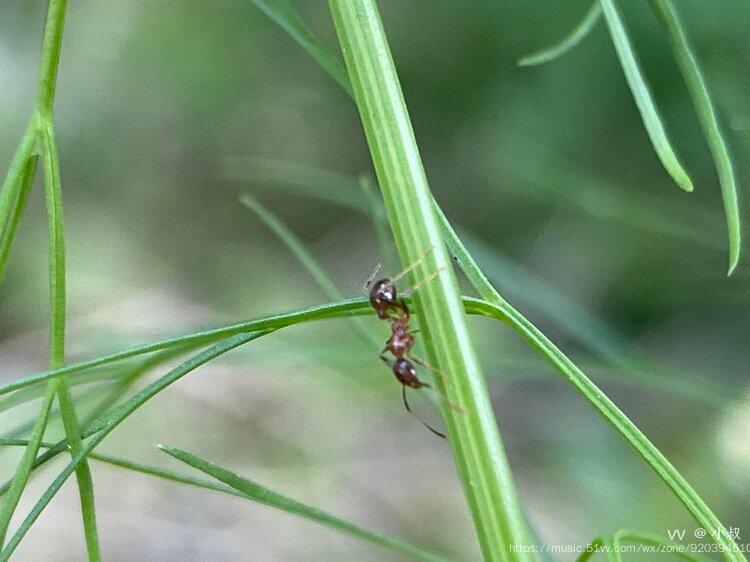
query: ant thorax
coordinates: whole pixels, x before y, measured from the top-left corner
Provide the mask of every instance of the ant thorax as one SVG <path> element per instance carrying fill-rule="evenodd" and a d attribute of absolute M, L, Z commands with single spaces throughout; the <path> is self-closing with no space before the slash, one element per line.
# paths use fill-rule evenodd
<path fill-rule="evenodd" d="M 414 345 L 414 338 L 408 329 L 407 324 L 400 322 L 396 322 L 392 328 L 392 334 L 388 342 L 388 348 L 391 353 L 398 358 L 402 358 Z"/>

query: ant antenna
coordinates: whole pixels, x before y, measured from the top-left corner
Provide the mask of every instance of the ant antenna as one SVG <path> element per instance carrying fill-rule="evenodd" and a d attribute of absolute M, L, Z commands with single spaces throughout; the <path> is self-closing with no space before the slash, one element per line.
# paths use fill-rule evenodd
<path fill-rule="evenodd" d="M 412 410 L 409 405 L 406 395 L 406 386 L 402 386 L 402 394 L 403 400 L 406 410 L 416 418 L 430 431 L 437 436 L 446 439 L 446 435 L 433 428 L 415 413 Z M 427 384 L 422 386 L 428 386 Z"/>
<path fill-rule="evenodd" d="M 375 278 L 382 269 L 382 262 L 378 262 L 374 267 L 368 274 L 363 285 L 363 291 L 366 295 Z"/>
<path fill-rule="evenodd" d="M 417 260 L 412 263 L 395 277 L 390 280 L 390 284 L 394 284 L 403 277 L 409 272 L 422 263 L 426 258 L 429 253 L 433 250 L 433 246 L 431 244 Z"/>

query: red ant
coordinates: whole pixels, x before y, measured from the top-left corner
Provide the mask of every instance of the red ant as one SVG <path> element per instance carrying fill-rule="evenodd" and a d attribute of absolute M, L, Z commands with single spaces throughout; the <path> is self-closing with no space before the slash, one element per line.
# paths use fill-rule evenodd
<path fill-rule="evenodd" d="M 391 335 L 378 356 L 390 367 L 397 380 L 401 383 L 403 400 L 406 410 L 417 418 L 428 429 L 438 436 L 446 439 L 446 435 L 433 428 L 416 415 L 410 408 L 406 395 L 406 387 L 417 389 L 424 387 L 433 388 L 429 384 L 422 382 L 418 377 L 413 362 L 429 368 L 426 363 L 412 356 L 410 352 L 415 342 L 414 334 L 418 331 L 409 330 L 409 310 L 404 300 L 398 298 L 395 282 L 421 262 L 424 257 L 410 266 L 396 277 L 391 279 L 385 278 L 375 282 L 369 292 L 369 299 L 379 318 L 385 320 L 389 320 L 391 324 Z M 436 272 L 416 285 L 412 290 L 434 278 L 440 272 Z M 379 265 L 371 276 L 365 287 L 369 286 L 380 269 Z M 386 354 L 391 353 L 395 359 L 392 365 Z"/>

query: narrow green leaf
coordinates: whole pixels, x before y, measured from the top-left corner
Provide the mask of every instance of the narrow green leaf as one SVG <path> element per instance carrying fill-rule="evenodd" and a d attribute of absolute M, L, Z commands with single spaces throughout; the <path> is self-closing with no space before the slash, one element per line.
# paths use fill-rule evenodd
<path fill-rule="evenodd" d="M 717 531 L 712 536 L 727 561 L 742 561 L 746 560 L 734 540 L 718 518 L 677 470 L 626 415 L 550 340 L 501 296 L 490 283 L 466 249 L 446 219 L 442 216 L 441 227 L 449 248 L 472 285 L 484 300 L 475 302 L 478 307 L 490 306 L 495 309 L 496 317 L 505 321 L 537 350 L 623 438 L 662 480 L 703 528 Z M 467 309 L 472 309 L 473 299 L 463 298 Z"/>
<path fill-rule="evenodd" d="M 660 452 L 596 385 L 592 382 L 545 336 L 506 302 L 494 289 L 452 231 L 446 222 L 441 223 L 450 249 L 472 284 L 487 301 L 465 297 L 463 301 L 468 313 L 493 317 L 507 323 L 529 341 L 604 418 L 657 474 L 683 504 L 702 527 L 709 529 L 723 529 L 716 542 L 729 553 L 728 560 L 745 560 L 743 556 L 734 550 L 736 546 L 717 518 L 678 472 Z M 333 303 L 309 308 L 304 310 L 251 321 L 139 347 L 133 350 L 152 349 L 156 347 L 165 348 L 182 340 L 192 342 L 196 336 L 211 333 L 226 336 L 256 329 L 277 329 L 297 323 L 317 319 L 340 317 L 345 314 L 373 314 L 365 297 L 337 303 Z M 84 431 L 84 435 L 88 435 L 100 428 L 109 427 L 107 420 L 124 418 L 121 409 L 120 414 L 103 416 L 98 423 L 90 424 Z M 156 381 L 135 403 L 135 409 L 161 389 L 165 382 Z M 167 375 L 167 385 L 180 377 L 172 373 Z M 130 406 L 126 408 L 125 417 L 134 410 L 132 401 Z M 48 373 L 47 379 L 53 377 L 56 373 Z"/>
<path fill-rule="evenodd" d="M 0 413 L 2 413 L 16 407 L 41 398 L 44 395 L 45 387 L 39 385 L 24 388 L 0 399 Z M 106 368 L 99 371 L 95 371 L 78 377 L 68 383 L 73 386 L 87 385 L 116 378 L 122 376 L 116 369 Z M 5 437 L 10 437 L 6 433 Z"/>
<path fill-rule="evenodd" d="M 151 398 L 196 368 L 237 347 L 270 332 L 266 330 L 234 335 L 191 357 L 148 386 L 119 406 L 112 409 L 86 426 L 82 432 L 82 437 L 92 437 L 59 474 L 46 490 L 5 547 L 0 553 L 0 561 L 7 561 L 38 517 L 70 476 L 103 439 L 121 423 Z M 49 451 L 60 449 L 60 444 L 56 444 Z"/>
<path fill-rule="evenodd" d="M 10 250 L 21 218 L 25 210 L 27 200 L 31 185 L 33 181 L 36 169 L 38 158 L 37 156 L 31 156 L 26 163 L 20 181 L 20 186 L 14 200 L 0 237 L 0 285 L 2 285 L 10 253 Z"/>
<path fill-rule="evenodd" d="M 304 50 L 308 52 L 331 77 L 350 97 L 354 97 L 347 75 L 346 70 L 341 62 L 307 25 L 299 15 L 295 8 L 289 4 L 287 0 L 249 0 L 255 5 L 273 21 L 288 33 Z"/>
<path fill-rule="evenodd" d="M 613 551 L 617 557 L 617 562 L 621 562 L 622 558 L 619 554 L 622 550 L 621 545 L 624 542 L 635 543 L 641 545 L 654 547 L 658 549 L 654 553 L 663 552 L 668 552 L 675 557 L 692 562 L 704 562 L 711 559 L 685 551 L 685 547 L 657 534 L 645 532 L 620 529 L 612 536 L 612 543 Z M 648 551 L 644 550 L 644 554 Z"/>
<path fill-rule="evenodd" d="M 686 191 L 692 191 L 693 187 L 691 180 L 678 159 L 670 142 L 635 53 L 633 49 L 624 23 L 614 0 L 600 0 L 606 22 L 624 73 L 642 118 L 645 127 L 654 148 L 664 167 L 677 184 Z"/>
<path fill-rule="evenodd" d="M 45 197 L 47 210 L 49 241 L 50 327 L 50 368 L 56 368 L 63 366 L 65 362 L 66 289 L 65 241 L 64 237 L 60 172 L 56 143 L 51 121 L 41 128 L 43 152 Z M 93 481 L 89 466 L 85 460 L 76 468 L 76 474 L 81 504 L 84 530 L 89 560 L 94 561 L 101 560 L 94 501 Z M 73 456 L 77 455 L 82 449 L 80 430 L 71 395 L 65 377 L 59 377 L 50 383 L 58 396 L 65 434 Z"/>
<path fill-rule="evenodd" d="M 224 172 L 228 177 L 241 182 L 253 182 L 253 188 L 274 187 L 282 184 L 287 192 L 295 194 L 305 194 L 311 184 L 316 186 L 316 198 L 322 201 L 345 205 L 361 212 L 367 212 L 367 206 L 356 189 L 352 189 L 352 182 L 350 176 L 335 171 L 325 170 L 315 166 L 299 163 L 290 163 L 273 159 L 252 157 L 235 157 L 224 160 Z"/>
<path fill-rule="evenodd" d="M 716 111 L 697 59 L 671 0 L 651 0 L 651 5 L 667 30 L 674 55 L 685 80 L 711 152 L 718 172 L 726 216 L 729 241 L 729 276 L 734 271 L 739 261 L 741 246 L 741 222 L 738 197 L 738 191 L 732 161 L 717 116 Z"/>
<path fill-rule="evenodd" d="M 530 66 L 539 65 L 553 60 L 563 55 L 573 48 L 589 34 L 601 17 L 601 6 L 598 0 L 594 0 L 591 6 L 580 22 L 575 26 L 571 32 L 560 41 L 550 46 L 520 58 L 518 61 L 518 66 Z"/>
<path fill-rule="evenodd" d="M 381 255 L 381 261 L 387 270 L 396 271 L 395 259 L 393 256 L 393 239 L 388 227 L 388 221 L 383 202 L 379 195 L 378 187 L 374 183 L 369 176 L 363 174 L 358 178 L 358 182 L 367 203 L 368 208 L 366 213 L 370 218 L 378 243 Z M 312 188 L 312 184 L 308 187 Z"/>
<path fill-rule="evenodd" d="M 301 240 L 282 222 L 259 202 L 249 194 L 245 193 L 240 197 L 240 201 L 249 209 L 258 216 L 265 225 L 280 239 L 307 271 L 316 283 L 331 300 L 343 300 L 344 297 L 318 262 L 307 249 Z M 358 333 L 365 343 L 374 347 L 379 348 L 382 344 L 365 326 L 359 318 L 352 318 Z"/>
<path fill-rule="evenodd" d="M 17 467 L 9 489 L 5 495 L 0 510 L 0 545 L 4 544 L 8 527 L 27 482 L 46 428 L 50 409 L 55 393 L 52 385 L 48 385 L 31 437 L 28 441 L 22 457 Z"/>
<path fill-rule="evenodd" d="M 382 534 L 369 531 L 355 524 L 280 494 L 189 453 L 176 448 L 159 445 L 159 449 L 173 457 L 241 492 L 251 499 L 268 506 L 312 520 L 323 525 L 373 543 L 411 556 L 421 560 L 437 561 L 445 559 L 400 540 Z"/>
<path fill-rule="evenodd" d="M 0 232 L 5 233 L 14 214 L 12 210 L 17 203 L 19 192 L 27 175 L 27 167 L 29 160 L 33 156 L 37 137 L 36 121 L 32 120 L 23 135 L 15 152 L 7 173 L 0 190 Z"/>
<path fill-rule="evenodd" d="M 610 540 L 606 537 L 598 537 L 588 544 L 585 550 L 581 553 L 577 559 L 577 562 L 585 562 L 591 558 L 596 554 L 600 552 L 603 552 L 609 562 L 617 562 L 614 557 Z"/>

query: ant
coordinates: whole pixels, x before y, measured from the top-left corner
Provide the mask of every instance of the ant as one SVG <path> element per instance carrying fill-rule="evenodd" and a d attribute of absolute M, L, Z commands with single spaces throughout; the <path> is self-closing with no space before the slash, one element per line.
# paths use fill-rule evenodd
<path fill-rule="evenodd" d="M 383 278 L 374 283 L 371 282 L 380 270 L 380 264 L 371 275 L 365 286 L 365 290 L 372 284 L 369 294 L 369 301 L 380 319 L 387 320 L 391 323 L 391 335 L 378 356 L 392 369 L 393 374 L 402 386 L 402 396 L 406 410 L 417 418 L 430 431 L 443 439 L 446 435 L 436 430 L 415 414 L 410 407 L 406 395 L 406 388 L 419 389 L 423 387 L 432 388 L 429 384 L 421 381 L 417 375 L 414 363 L 430 368 L 426 363 L 414 357 L 410 353 L 415 341 L 414 335 L 418 330 L 409 330 L 409 310 L 403 298 L 398 298 L 395 283 L 423 260 L 424 256 L 418 260 L 394 278 Z M 413 287 L 412 291 L 437 276 L 439 270 Z M 386 354 L 391 353 L 395 359 L 392 364 Z"/>

